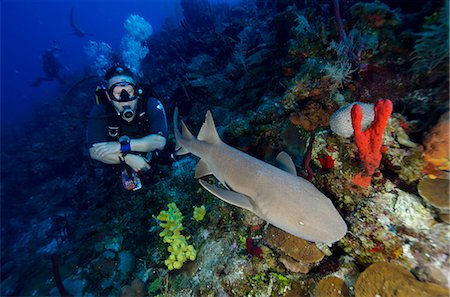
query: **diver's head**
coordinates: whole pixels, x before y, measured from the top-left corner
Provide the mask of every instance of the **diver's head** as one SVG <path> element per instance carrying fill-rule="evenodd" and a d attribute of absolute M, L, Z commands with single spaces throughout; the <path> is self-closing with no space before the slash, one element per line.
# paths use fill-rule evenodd
<path fill-rule="evenodd" d="M 130 121 L 134 118 L 137 107 L 139 97 L 142 93 L 141 89 L 137 88 L 134 75 L 130 69 L 126 67 L 116 65 L 108 70 L 105 75 L 105 79 L 107 88 L 107 94 L 108 98 L 116 110 L 125 120 Z"/>

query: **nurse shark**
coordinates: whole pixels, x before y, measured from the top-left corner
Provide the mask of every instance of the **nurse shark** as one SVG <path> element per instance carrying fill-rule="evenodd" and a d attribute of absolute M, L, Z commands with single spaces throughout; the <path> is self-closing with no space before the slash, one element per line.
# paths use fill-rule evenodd
<path fill-rule="evenodd" d="M 204 188 L 217 197 L 228 203 L 248 210 L 277 227 L 293 235 L 313 242 L 332 243 L 337 241 L 344 237 L 347 231 L 346 224 L 330 200 L 323 194 L 310 182 L 296 175 L 295 165 L 287 154 L 282 151 L 276 158 L 277 167 L 253 157 L 226 144 L 221 140 L 217 132 L 211 112 L 207 112 L 205 121 L 201 128 L 197 138 L 193 136 L 182 120 L 181 123 L 182 133 L 178 129 L 178 110 L 176 109 L 174 115 L 174 130 L 177 143 L 177 155 L 192 153 L 200 158 L 195 174 L 196 179 L 213 174 L 225 188 L 214 186 L 201 179 L 199 181 Z"/>

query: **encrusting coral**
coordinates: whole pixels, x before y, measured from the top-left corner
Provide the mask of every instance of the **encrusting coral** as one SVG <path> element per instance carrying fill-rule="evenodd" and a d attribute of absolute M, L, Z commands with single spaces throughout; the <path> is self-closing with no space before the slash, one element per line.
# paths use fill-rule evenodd
<path fill-rule="evenodd" d="M 329 277 L 328 277 L 321 279 L 316 289 L 316 297 L 346 297 L 350 296 L 349 291 L 343 279 L 333 276 Z"/>
<path fill-rule="evenodd" d="M 437 179 L 423 178 L 418 185 L 418 191 L 420 196 L 436 207 L 443 210 L 449 211 L 450 206 L 449 204 L 450 200 L 449 181 L 448 179 Z"/>
<path fill-rule="evenodd" d="M 449 294 L 449 289 L 430 283 L 418 281 L 408 270 L 399 265 L 386 262 L 381 262 L 379 263 L 375 263 L 368 267 L 359 277 L 355 285 L 355 297 L 367 297 L 380 296 L 403 297 L 416 296 L 427 297 L 447 297 Z"/>
<path fill-rule="evenodd" d="M 164 210 L 155 218 L 162 222 L 159 225 L 165 229 L 159 234 L 163 239 L 163 241 L 170 244 L 168 250 L 171 254 L 164 262 L 169 270 L 180 269 L 187 260 L 195 261 L 196 257 L 196 251 L 192 245 L 188 245 L 187 240 L 188 238 L 181 234 L 183 227 L 182 223 L 183 217 L 175 203 L 170 203 L 168 206 L 168 211 Z"/>
<path fill-rule="evenodd" d="M 310 268 L 323 259 L 324 255 L 321 250 L 318 249 L 315 244 L 309 242 L 301 238 L 292 235 L 282 230 L 270 225 L 265 236 L 265 240 L 270 246 L 275 247 L 285 254 L 280 256 L 279 260 L 288 270 L 307 274 Z"/>

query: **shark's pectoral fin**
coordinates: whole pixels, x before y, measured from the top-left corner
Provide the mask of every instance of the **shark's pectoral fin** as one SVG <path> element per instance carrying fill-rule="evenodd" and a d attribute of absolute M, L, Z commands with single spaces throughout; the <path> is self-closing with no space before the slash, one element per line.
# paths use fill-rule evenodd
<path fill-rule="evenodd" d="M 200 184 L 207 190 L 212 194 L 225 201 L 226 202 L 231 204 L 248 210 L 253 211 L 253 207 L 248 196 L 232 191 L 227 190 L 219 188 L 215 186 L 209 184 L 205 181 L 201 180 L 199 180 Z"/>
<path fill-rule="evenodd" d="M 201 159 L 198 163 L 196 169 L 195 174 L 195 178 L 200 178 L 205 176 L 212 175 L 212 173 L 210 169 L 208 167 L 206 163 L 206 162 Z"/>
<path fill-rule="evenodd" d="M 291 158 L 286 152 L 283 151 L 279 153 L 276 158 L 275 165 L 279 168 L 296 176 L 297 176 L 297 173 L 295 165 Z"/>

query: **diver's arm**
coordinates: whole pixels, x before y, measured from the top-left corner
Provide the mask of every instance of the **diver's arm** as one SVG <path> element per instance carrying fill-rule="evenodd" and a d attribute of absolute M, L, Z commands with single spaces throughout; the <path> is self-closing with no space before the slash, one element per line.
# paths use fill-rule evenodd
<path fill-rule="evenodd" d="M 119 142 L 115 141 L 105 142 L 94 143 L 89 150 L 90 155 L 92 159 L 98 160 L 108 164 L 117 164 L 109 162 L 115 162 L 116 157 L 118 157 L 121 153 L 121 146 Z M 149 152 L 153 151 L 157 149 L 162 150 L 166 143 L 166 138 L 162 136 L 155 134 L 151 134 L 144 137 L 130 140 L 130 147 L 132 152 Z"/>
<path fill-rule="evenodd" d="M 90 157 L 95 160 L 102 162 L 106 164 L 120 164 L 120 161 L 119 156 L 122 156 L 121 152 L 103 153 L 98 150 L 99 149 L 94 146 L 89 149 L 89 151 Z M 119 146 L 120 148 L 120 143 Z"/>
<path fill-rule="evenodd" d="M 121 159 L 129 166 L 135 171 L 147 170 L 150 169 L 150 165 L 148 164 L 146 159 L 138 155 L 133 155 L 135 154 L 130 153 L 124 156 L 121 152 L 113 152 L 101 154 L 98 151 L 95 146 L 94 146 L 89 149 L 89 151 L 91 158 L 104 163 L 113 165 L 114 164 L 121 164 Z"/>
<path fill-rule="evenodd" d="M 151 134 L 144 137 L 135 139 L 131 139 L 130 143 L 131 151 L 138 152 L 150 152 L 156 150 L 163 150 L 165 146 L 166 142 L 166 138 L 160 135 L 156 134 Z"/>

